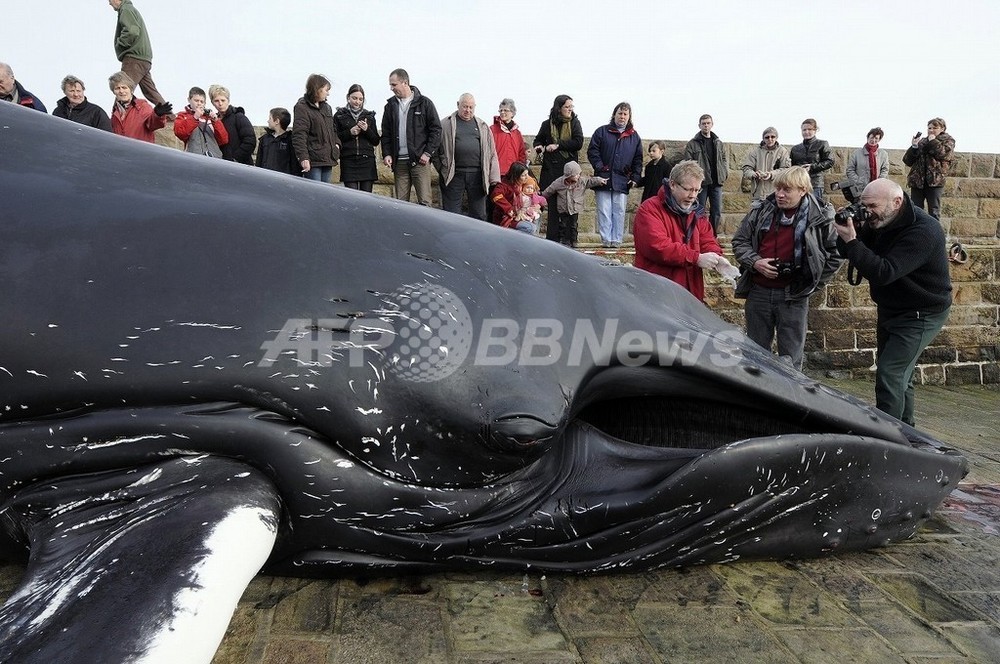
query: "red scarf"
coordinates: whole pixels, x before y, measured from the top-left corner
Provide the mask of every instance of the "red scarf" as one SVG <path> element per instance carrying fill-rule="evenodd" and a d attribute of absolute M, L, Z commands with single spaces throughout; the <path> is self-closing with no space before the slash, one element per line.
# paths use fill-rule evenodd
<path fill-rule="evenodd" d="M 865 148 L 868 154 L 868 158 L 870 174 L 870 182 L 878 178 L 879 174 L 879 170 L 877 166 L 876 154 L 879 146 L 873 146 L 870 144 L 866 143 Z"/>

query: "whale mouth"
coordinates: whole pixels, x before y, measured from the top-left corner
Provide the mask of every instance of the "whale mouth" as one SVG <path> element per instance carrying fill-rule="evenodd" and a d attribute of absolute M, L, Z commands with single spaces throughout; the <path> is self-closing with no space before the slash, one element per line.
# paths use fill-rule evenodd
<path fill-rule="evenodd" d="M 718 380 L 690 372 L 635 367 L 614 369 L 595 377 L 578 395 L 570 420 L 584 423 L 606 436 L 624 442 L 647 447 L 698 450 L 713 450 L 735 442 L 796 434 L 855 435 L 902 444 L 917 443 L 896 422 L 876 411 L 869 404 L 831 390 L 809 379 L 771 381 L 764 377 L 759 378 L 759 384 L 735 383 L 720 386 Z"/>
<path fill-rule="evenodd" d="M 629 443 L 651 447 L 711 450 L 739 440 L 803 433 L 847 433 L 842 431 L 832 431 L 828 425 L 820 428 L 782 418 L 773 412 L 721 401 L 711 401 L 680 396 L 663 397 L 646 396 L 596 401 L 585 408 L 574 418 L 590 425 L 608 436 Z"/>

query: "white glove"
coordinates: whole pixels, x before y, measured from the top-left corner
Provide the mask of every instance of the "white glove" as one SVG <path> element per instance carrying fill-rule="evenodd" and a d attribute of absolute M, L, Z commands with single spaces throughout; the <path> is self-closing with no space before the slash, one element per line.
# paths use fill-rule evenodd
<path fill-rule="evenodd" d="M 720 260 L 724 260 L 722 256 L 713 252 L 699 254 L 697 261 L 698 268 L 709 269 L 715 267 Z"/>
<path fill-rule="evenodd" d="M 740 272 L 738 268 L 730 263 L 725 258 L 721 258 L 713 268 L 726 280 L 735 286 L 736 282 L 740 275 Z"/>

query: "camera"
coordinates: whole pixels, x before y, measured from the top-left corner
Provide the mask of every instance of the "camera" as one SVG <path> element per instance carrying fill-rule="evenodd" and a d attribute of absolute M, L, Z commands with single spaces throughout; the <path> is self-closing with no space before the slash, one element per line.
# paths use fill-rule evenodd
<path fill-rule="evenodd" d="M 853 217 L 858 222 L 865 223 L 868 219 L 868 214 L 866 209 L 858 202 L 853 202 L 841 210 L 836 212 L 834 221 L 839 225 L 844 226 L 848 225 L 850 218 Z"/>
<path fill-rule="evenodd" d="M 794 276 L 798 270 L 793 262 L 776 261 L 772 264 L 778 273 L 778 278 L 786 278 Z"/>

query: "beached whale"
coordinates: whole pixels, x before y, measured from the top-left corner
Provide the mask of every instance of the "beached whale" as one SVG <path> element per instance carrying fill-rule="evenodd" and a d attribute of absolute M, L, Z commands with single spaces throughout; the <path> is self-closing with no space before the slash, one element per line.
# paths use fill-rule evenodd
<path fill-rule="evenodd" d="M 245 584 L 262 566 L 274 574 L 317 576 L 362 572 L 415 572 L 488 567 L 563 572 L 633 570 L 760 558 L 808 557 L 882 545 L 909 537 L 965 475 L 967 461 L 942 443 L 788 368 L 670 281 L 627 267 L 610 265 L 547 241 L 439 211 L 153 146 L 0 103 L 0 499 L 0 556 L 28 562 L 25 579 L 0 611 L 0 662 L 209 661 Z"/>

